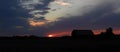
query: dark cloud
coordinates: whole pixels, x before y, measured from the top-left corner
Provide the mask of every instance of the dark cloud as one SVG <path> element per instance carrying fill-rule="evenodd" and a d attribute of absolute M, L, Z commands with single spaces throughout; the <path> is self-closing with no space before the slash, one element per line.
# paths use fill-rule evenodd
<path fill-rule="evenodd" d="M 50 4 L 50 2 L 52 2 L 53 0 L 37 0 L 35 1 L 35 0 L 22 0 L 22 2 L 20 2 L 20 6 L 23 7 L 24 9 L 28 10 L 28 13 L 32 15 L 31 17 L 33 18 L 33 17 L 37 19 L 38 18 L 44 17 L 45 14 L 50 13 L 47 11 L 51 9 L 48 6 Z M 35 15 L 40 14 L 41 16 L 40 17 L 37 17 Z M 36 2 L 36 1 L 38 1 Z M 28 3 L 29 3 L 29 4 Z"/>
<path fill-rule="evenodd" d="M 31 27 L 28 22 L 28 18 L 34 17 L 30 14 L 29 15 L 30 10 L 27 10 L 21 7 L 20 4 L 20 0 L 1 0 L 0 3 L 0 35 L 3 36 L 19 35 L 27 34 L 31 34 L 38 35 L 41 33 L 42 35 L 39 36 L 42 36 L 43 35 L 45 28 L 44 27 L 40 28 L 42 27 L 38 27 L 41 29 Z M 35 8 L 39 10 L 43 10 L 44 12 L 41 14 L 49 13 L 45 10 L 49 10 L 48 5 L 51 0 L 42 0 L 42 3 L 45 5 L 36 5 Z M 38 19 L 41 20 L 45 20 L 45 18 L 43 17 L 41 17 L 37 19 L 38 21 Z M 39 30 L 42 29 L 44 30 Z"/>
<path fill-rule="evenodd" d="M 37 21 L 46 20 L 45 17 L 41 17 L 39 18 L 35 18 L 33 19 Z"/>
<path fill-rule="evenodd" d="M 20 7 L 18 5 L 18 1 L 16 0 L 8 1 L 10 0 L 1 0 L 0 5 L 1 5 L 0 8 L 0 23 L 1 21 L 0 26 L 1 31 L 3 31 L 10 32 L 8 30 L 12 29 L 12 26 L 16 26 L 16 25 L 20 26 L 24 26 L 22 25 L 27 26 L 27 24 L 24 17 L 27 15 L 28 16 L 30 15 L 26 14 L 27 13 L 23 10 L 20 10 Z M 13 8 L 14 8 L 14 9 L 13 10 Z M 18 10 L 17 11 L 17 9 L 18 9 Z"/>

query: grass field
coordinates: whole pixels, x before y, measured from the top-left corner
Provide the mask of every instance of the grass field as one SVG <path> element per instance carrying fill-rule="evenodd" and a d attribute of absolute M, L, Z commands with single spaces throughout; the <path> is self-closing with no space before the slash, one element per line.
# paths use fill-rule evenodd
<path fill-rule="evenodd" d="M 76 51 L 92 51 L 101 50 L 99 51 L 104 50 L 111 50 L 116 49 L 113 51 L 119 51 L 120 45 L 120 40 L 118 39 L 111 39 L 113 40 L 108 39 L 104 40 L 106 39 L 102 40 L 104 39 L 100 40 L 90 39 L 80 39 L 66 38 L 1 38 L 0 41 L 0 50 L 4 50 L 7 51 L 5 50 L 14 51 L 19 51 L 17 50 L 25 51 L 25 50 L 29 51 L 33 50 L 44 51 L 56 51 L 61 50 L 59 51 L 66 50 L 71 51 L 69 50 Z"/>

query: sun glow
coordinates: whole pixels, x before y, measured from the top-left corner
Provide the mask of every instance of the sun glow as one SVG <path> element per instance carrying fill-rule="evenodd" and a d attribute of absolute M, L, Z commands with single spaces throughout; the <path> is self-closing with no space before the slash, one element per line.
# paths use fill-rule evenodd
<path fill-rule="evenodd" d="M 48 37 L 55 37 L 52 35 L 48 35 Z"/>
<path fill-rule="evenodd" d="M 52 32 L 47 34 L 50 34 L 46 36 L 48 37 L 50 36 L 54 37 L 58 37 L 67 36 L 71 36 L 71 32 L 70 31 L 66 31 L 64 32 Z"/>

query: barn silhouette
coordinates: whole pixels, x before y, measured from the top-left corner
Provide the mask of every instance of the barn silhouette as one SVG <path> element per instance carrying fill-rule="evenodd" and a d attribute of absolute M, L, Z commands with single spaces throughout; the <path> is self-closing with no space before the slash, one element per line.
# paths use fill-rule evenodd
<path fill-rule="evenodd" d="M 80 38 L 84 39 L 82 38 L 87 39 L 89 38 L 90 40 L 90 38 L 95 39 L 112 39 L 119 38 L 119 36 L 117 36 L 113 33 L 113 29 L 110 27 L 108 28 L 106 28 L 106 32 L 101 32 L 101 34 L 95 35 L 94 34 L 92 30 L 78 30 L 74 29 L 71 34 L 73 38 L 79 38 L 82 39 Z"/>
<path fill-rule="evenodd" d="M 93 30 L 73 30 L 72 33 L 72 37 L 75 38 L 92 38 L 94 35 L 92 31 Z"/>

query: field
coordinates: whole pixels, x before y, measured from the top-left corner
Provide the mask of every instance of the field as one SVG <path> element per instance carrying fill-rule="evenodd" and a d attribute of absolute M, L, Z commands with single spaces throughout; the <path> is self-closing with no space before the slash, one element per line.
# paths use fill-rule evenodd
<path fill-rule="evenodd" d="M 113 51 L 119 51 L 120 45 L 120 40 L 118 39 L 105 39 L 107 40 L 103 39 L 105 40 L 100 39 L 102 40 L 98 39 L 100 40 L 96 39 L 82 39 L 66 38 L 37 38 L 33 37 L 35 38 L 0 38 L 0 52 L 1 50 L 4 51 L 13 51 L 11 52 L 15 51 L 15 52 L 19 50 L 20 52 L 27 51 L 49 51 L 47 52 L 52 51 L 64 51 L 62 50 L 71 51 L 96 51 L 100 50 L 98 51 L 107 50 L 111 50 L 116 49 Z"/>

